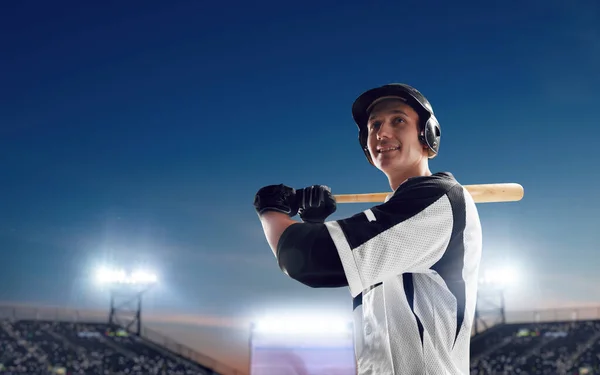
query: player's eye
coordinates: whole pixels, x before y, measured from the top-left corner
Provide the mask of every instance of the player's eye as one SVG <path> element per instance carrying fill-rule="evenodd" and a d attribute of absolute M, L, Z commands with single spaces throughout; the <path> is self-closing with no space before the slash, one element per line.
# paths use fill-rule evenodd
<path fill-rule="evenodd" d="M 372 130 L 379 128 L 381 123 L 380 121 L 374 121 L 370 123 L 369 124 L 369 129 Z"/>

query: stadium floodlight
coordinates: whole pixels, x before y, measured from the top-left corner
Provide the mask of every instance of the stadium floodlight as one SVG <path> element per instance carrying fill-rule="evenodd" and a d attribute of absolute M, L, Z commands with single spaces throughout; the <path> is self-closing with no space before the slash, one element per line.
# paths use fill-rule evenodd
<path fill-rule="evenodd" d="M 286 315 L 288 316 L 266 317 L 259 320 L 253 325 L 253 332 L 268 334 L 317 335 L 321 334 L 325 335 L 338 334 L 343 334 L 352 332 L 351 322 L 343 317 L 327 316 L 310 316 L 302 315 L 294 316 Z"/>
<path fill-rule="evenodd" d="M 96 279 L 100 284 L 109 285 L 147 285 L 145 286 L 156 284 L 158 281 L 156 274 L 143 270 L 136 270 L 129 273 L 122 269 L 102 267 L 96 271 Z"/>
<path fill-rule="evenodd" d="M 511 286 L 515 284 L 518 280 L 518 273 L 516 269 L 511 267 L 505 267 L 501 268 L 487 270 L 481 273 L 480 284 L 484 286 L 489 286 L 499 288 L 503 288 Z"/>
<path fill-rule="evenodd" d="M 102 266 L 95 270 L 95 280 L 101 288 L 107 288 L 110 292 L 110 303 L 109 324 L 115 324 L 124 327 L 129 331 L 131 327 L 135 326 L 135 334 L 141 334 L 142 299 L 142 295 L 158 283 L 158 279 L 157 275 L 149 271 L 141 269 L 135 269 L 129 273 L 124 268 Z"/>
<path fill-rule="evenodd" d="M 130 282 L 134 284 L 156 284 L 158 281 L 157 276 L 153 273 L 141 270 L 133 271 L 130 277 Z"/>

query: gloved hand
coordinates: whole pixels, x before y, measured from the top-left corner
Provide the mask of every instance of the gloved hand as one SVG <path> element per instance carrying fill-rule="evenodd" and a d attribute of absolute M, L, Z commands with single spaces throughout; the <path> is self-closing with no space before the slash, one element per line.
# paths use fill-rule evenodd
<path fill-rule="evenodd" d="M 322 185 L 313 185 L 308 187 L 296 190 L 296 199 L 298 207 L 298 212 L 300 217 L 304 222 L 317 223 L 323 223 L 327 217 L 336 211 L 337 205 L 329 187 Z"/>
<path fill-rule="evenodd" d="M 266 212 L 271 211 L 281 212 L 293 217 L 298 213 L 298 206 L 296 200 L 296 190 L 283 184 L 278 185 L 270 185 L 260 188 L 254 197 L 254 205 L 256 212 L 260 215 Z"/>

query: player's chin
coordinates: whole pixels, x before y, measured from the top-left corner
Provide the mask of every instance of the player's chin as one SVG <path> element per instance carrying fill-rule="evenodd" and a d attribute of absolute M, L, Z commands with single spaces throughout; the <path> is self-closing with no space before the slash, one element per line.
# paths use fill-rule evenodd
<path fill-rule="evenodd" d="M 393 151 L 383 154 L 377 154 L 375 160 L 378 165 L 391 165 L 401 163 L 404 158 L 404 156 L 401 152 L 397 151 Z"/>
<path fill-rule="evenodd" d="M 390 158 L 386 158 L 380 159 L 379 158 L 375 160 L 375 166 L 380 170 L 385 173 L 391 172 L 392 170 L 397 169 L 400 164 L 402 163 L 398 163 L 398 160 L 395 160 Z"/>
<path fill-rule="evenodd" d="M 407 159 L 400 155 L 395 158 L 388 158 L 378 159 L 374 162 L 378 169 L 387 174 L 389 174 L 393 172 L 397 172 L 404 169 L 408 167 Z"/>

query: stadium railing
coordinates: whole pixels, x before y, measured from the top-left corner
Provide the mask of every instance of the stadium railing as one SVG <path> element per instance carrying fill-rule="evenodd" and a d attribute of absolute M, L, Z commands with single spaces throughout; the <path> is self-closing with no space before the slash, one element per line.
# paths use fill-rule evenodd
<path fill-rule="evenodd" d="M 506 310 L 505 313 L 506 323 L 519 323 L 542 322 L 550 322 L 569 321 L 573 320 L 577 321 L 584 320 L 593 320 L 600 319 L 600 306 L 593 306 L 589 307 L 565 308 L 544 309 L 529 311 L 514 311 Z"/>
<path fill-rule="evenodd" d="M 140 336 L 171 351 L 211 369 L 216 372 L 223 375 L 242 375 L 242 373 L 192 349 L 175 341 L 167 336 L 146 327 L 142 327 L 142 331 Z"/>
<path fill-rule="evenodd" d="M 569 321 L 577 321 L 600 320 L 600 306 L 587 306 L 585 307 L 575 307 L 553 308 L 534 310 L 505 310 L 505 324 L 526 323 L 560 322 Z M 482 334 L 492 327 L 497 326 L 500 322 L 497 316 L 479 318 L 481 319 L 478 325 L 478 331 L 475 331 L 475 324 L 471 333 L 472 337 Z M 481 322 L 485 322 L 485 326 Z"/>

